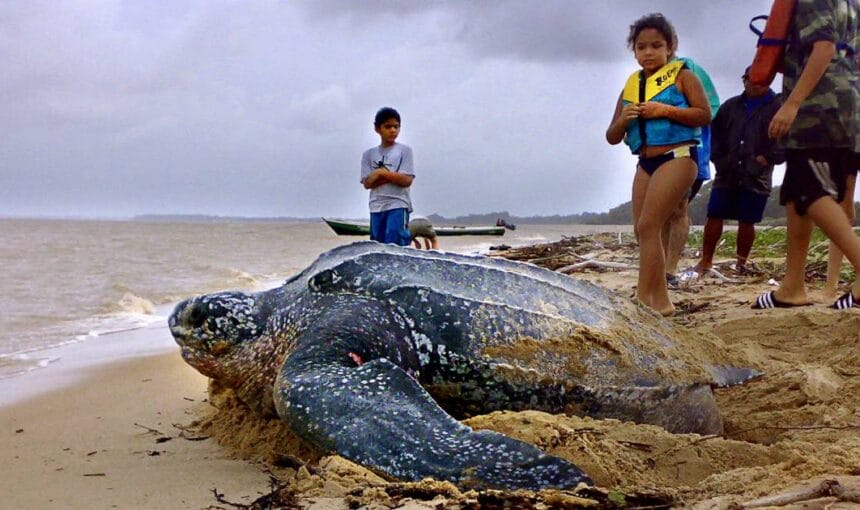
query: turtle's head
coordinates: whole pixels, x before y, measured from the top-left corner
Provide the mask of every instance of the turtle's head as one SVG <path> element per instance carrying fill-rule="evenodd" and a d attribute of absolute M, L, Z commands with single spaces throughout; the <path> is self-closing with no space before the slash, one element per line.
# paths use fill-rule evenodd
<path fill-rule="evenodd" d="M 255 295 L 238 292 L 222 292 L 194 297 L 178 304 L 169 318 L 169 328 L 181 350 L 183 359 L 206 376 L 228 383 L 236 374 L 231 374 L 241 362 L 242 353 L 256 342 L 264 330 L 269 313 L 265 312 L 260 299 Z"/>

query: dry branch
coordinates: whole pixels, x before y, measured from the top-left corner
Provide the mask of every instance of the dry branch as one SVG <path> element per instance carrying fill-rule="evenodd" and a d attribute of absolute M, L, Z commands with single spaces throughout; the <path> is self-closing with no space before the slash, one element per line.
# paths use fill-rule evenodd
<path fill-rule="evenodd" d="M 807 487 L 799 490 L 762 498 L 745 503 L 740 506 L 744 509 L 774 506 L 782 506 L 794 503 L 826 497 L 836 496 L 845 492 L 843 487 L 835 480 L 825 480 L 815 486 Z"/>
<path fill-rule="evenodd" d="M 638 269 L 638 266 L 632 264 L 620 262 L 607 261 L 585 260 L 585 261 L 558 268 L 557 271 L 567 274 L 579 270 L 587 268 L 610 269 Z"/>

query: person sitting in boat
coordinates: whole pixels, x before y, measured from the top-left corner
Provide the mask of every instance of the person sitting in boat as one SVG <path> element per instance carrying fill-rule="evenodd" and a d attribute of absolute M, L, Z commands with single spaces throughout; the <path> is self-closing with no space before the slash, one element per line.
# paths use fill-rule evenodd
<path fill-rule="evenodd" d="M 422 240 L 425 249 L 430 249 L 439 250 L 439 244 L 437 235 L 429 219 L 423 216 L 417 215 L 413 215 L 408 226 L 412 243 L 418 249 L 422 249 Z"/>

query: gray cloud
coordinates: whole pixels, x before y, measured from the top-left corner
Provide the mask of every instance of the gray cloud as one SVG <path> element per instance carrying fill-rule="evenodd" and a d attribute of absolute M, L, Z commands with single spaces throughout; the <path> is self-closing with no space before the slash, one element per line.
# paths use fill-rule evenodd
<path fill-rule="evenodd" d="M 738 72 L 753 54 L 754 38 L 745 28 L 750 16 L 766 11 L 770 2 L 650 2 L 586 2 L 275 2 L 134 2 L 102 1 L 0 3 L 0 58 L 4 63 L 4 78 L 0 83 L 0 130 L 0 215 L 118 216 L 154 212 L 260 215 L 365 215 L 366 193 L 357 182 L 360 151 L 379 141 L 371 129 L 372 114 L 382 105 L 396 106 L 404 116 L 403 142 L 414 146 L 419 173 L 413 191 L 418 210 L 448 214 L 507 209 L 516 214 L 549 214 L 606 209 L 628 199 L 633 159 L 621 147 L 608 147 L 602 136 L 623 80 L 635 67 L 625 42 L 628 23 L 646 11 L 662 10 L 678 27 L 682 54 L 693 56 L 711 71 L 724 97 L 739 92 Z"/>

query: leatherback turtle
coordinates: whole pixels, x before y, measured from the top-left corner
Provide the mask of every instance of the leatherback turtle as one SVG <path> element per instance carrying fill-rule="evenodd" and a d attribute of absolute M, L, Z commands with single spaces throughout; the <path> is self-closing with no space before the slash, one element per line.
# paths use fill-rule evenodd
<path fill-rule="evenodd" d="M 322 254 L 312 265 L 277 288 L 257 293 L 223 292 L 191 298 L 177 305 L 168 322 L 185 360 L 203 374 L 232 389 L 250 407 L 264 414 L 273 410 L 304 440 L 395 478 L 411 480 L 433 477 L 467 487 L 526 488 L 571 487 L 592 481 L 571 462 L 544 453 L 533 446 L 490 431 L 474 431 L 455 419 L 497 410 L 535 410 L 624 419 L 660 425 L 673 432 L 720 433 L 722 425 L 710 385 L 733 384 L 755 375 L 752 371 L 725 367 L 718 358 L 704 363 L 697 352 L 683 356 L 684 347 L 665 321 L 593 284 L 532 265 L 493 258 L 413 249 L 360 241 Z"/>

